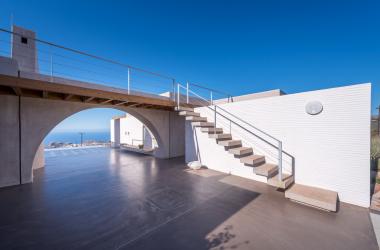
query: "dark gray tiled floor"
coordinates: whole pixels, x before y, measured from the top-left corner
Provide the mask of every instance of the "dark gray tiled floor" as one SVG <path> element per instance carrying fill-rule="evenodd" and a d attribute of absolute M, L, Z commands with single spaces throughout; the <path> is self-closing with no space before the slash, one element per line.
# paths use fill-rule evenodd
<path fill-rule="evenodd" d="M 198 249 L 373 249 L 378 249 L 367 209 L 342 204 L 339 213 L 327 213 L 287 201 L 281 193 L 264 184 L 236 177 L 213 173 L 200 176 L 184 170 L 183 158 L 165 160 L 107 149 L 97 149 L 54 157 L 47 157 L 47 168 L 35 171 L 35 183 L 26 185 L 0 189 L 0 249 Z"/>

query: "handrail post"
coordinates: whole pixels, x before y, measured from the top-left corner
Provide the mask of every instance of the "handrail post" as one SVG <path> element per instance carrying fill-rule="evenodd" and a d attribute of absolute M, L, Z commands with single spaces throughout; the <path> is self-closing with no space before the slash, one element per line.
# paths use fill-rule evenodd
<path fill-rule="evenodd" d="M 128 67 L 127 74 L 128 72 L 127 76 L 128 74 L 127 88 L 128 94 L 130 94 L 130 67 Z"/>
<path fill-rule="evenodd" d="M 50 79 L 52 83 L 53 81 L 53 55 L 51 55 L 50 58 Z"/>
<path fill-rule="evenodd" d="M 186 86 L 186 99 L 188 105 L 189 103 L 189 84 L 187 81 Z"/>
<path fill-rule="evenodd" d="M 216 126 L 217 112 L 217 107 L 218 106 L 214 105 L 214 134 L 216 134 Z"/>
<path fill-rule="evenodd" d="M 176 94 L 175 85 L 175 79 L 172 79 L 172 93 L 173 97 L 172 98 L 174 103 L 176 99 L 176 97 L 175 92 Z"/>
<path fill-rule="evenodd" d="M 178 82 L 177 87 L 177 107 L 179 111 L 180 105 L 180 85 Z"/>
<path fill-rule="evenodd" d="M 279 141 L 278 148 L 278 162 L 279 176 L 279 180 L 281 183 L 283 179 L 282 178 L 282 143 L 283 142 Z"/>

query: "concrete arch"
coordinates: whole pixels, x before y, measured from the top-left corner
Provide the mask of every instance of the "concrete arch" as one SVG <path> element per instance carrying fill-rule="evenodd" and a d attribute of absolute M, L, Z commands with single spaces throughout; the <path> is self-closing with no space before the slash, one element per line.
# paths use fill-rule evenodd
<path fill-rule="evenodd" d="M 116 107 L 118 106 L 113 107 L 102 105 L 91 105 L 91 107 L 87 107 L 87 105 L 80 106 L 73 108 L 75 109 L 64 110 L 58 116 L 54 116 L 54 119 L 48 120 L 48 122 L 45 120 L 43 125 L 46 126 L 42 129 L 43 134 L 37 134 L 43 137 L 42 138 L 36 138 L 36 140 L 39 140 L 40 145 L 46 137 L 56 126 L 67 118 L 78 113 L 79 112 L 92 109 L 102 108 L 115 109 L 126 112 L 133 116 L 146 126 L 151 133 L 152 133 L 156 140 L 159 147 L 163 147 L 164 143 L 158 130 L 155 126 L 150 120 L 153 117 L 147 117 L 147 114 L 142 110 L 135 109 L 123 107 Z M 155 154 L 155 156 L 161 158 L 165 158 L 165 155 L 160 153 L 161 152 L 158 148 L 158 153 Z M 35 161 L 36 153 L 34 159 Z"/>
<path fill-rule="evenodd" d="M 0 104 L 4 101 L 16 111 L 19 106 L 19 120 L 19 126 L 14 126 L 14 129 L 10 128 L 19 139 L 19 147 L 15 149 L 14 156 L 8 163 L 13 166 L 7 166 L 5 171 L 11 171 L 12 173 L 6 173 L 7 179 L 4 181 L 0 178 L 0 187 L 3 186 L 28 183 L 33 181 L 33 172 L 32 168 L 34 159 L 39 146 L 50 131 L 57 125 L 66 118 L 74 114 L 87 109 L 100 108 L 114 108 L 129 113 L 134 116 L 139 120 L 150 130 L 157 141 L 158 147 L 154 155 L 159 158 L 167 158 L 180 156 L 184 156 L 185 131 L 185 123 L 184 118 L 171 111 L 158 110 L 112 106 L 74 102 L 69 102 L 60 100 L 42 99 L 24 97 L 4 96 L 0 98 Z M 8 114 L 15 116 L 17 114 Z M 2 153 L 0 150 L 0 157 Z"/>

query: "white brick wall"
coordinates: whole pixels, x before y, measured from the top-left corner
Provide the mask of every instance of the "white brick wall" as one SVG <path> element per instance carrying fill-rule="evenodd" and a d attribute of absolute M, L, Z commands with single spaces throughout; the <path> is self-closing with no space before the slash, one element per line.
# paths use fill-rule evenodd
<path fill-rule="evenodd" d="M 335 88 L 267 98 L 224 104 L 220 106 L 282 141 L 284 151 L 294 157 L 295 177 L 296 183 L 337 191 L 341 201 L 365 207 L 369 207 L 370 201 L 370 124 L 371 84 L 361 84 L 344 87 Z M 256 176 L 250 168 L 240 164 L 238 160 L 225 153 L 222 147 L 216 145 L 214 140 L 208 138 L 197 129 L 196 136 L 188 123 L 186 129 L 186 161 L 193 160 L 197 154 L 201 157 L 202 163 L 211 168 L 253 179 L 264 181 L 261 177 Z M 258 154 L 266 155 L 268 161 L 277 163 L 277 150 L 251 135 L 232 125 L 232 132 L 234 139 L 243 139 L 244 146 L 252 146 Z M 305 106 L 309 101 L 320 101 L 324 108 L 322 114 L 311 116 L 305 112 Z M 292 158 L 283 154 L 284 170 L 289 172 L 292 168 Z M 229 132 L 229 124 L 223 119 L 217 118 L 217 127 L 223 127 L 225 131 Z M 213 114 L 206 108 L 198 108 L 203 116 L 208 116 L 209 121 L 213 121 Z M 269 142 L 276 142 L 264 136 Z"/>
<path fill-rule="evenodd" d="M 132 116 L 127 114 L 126 117 L 120 118 L 120 143 L 123 144 L 135 145 L 136 146 L 140 144 L 143 144 L 143 125 L 141 121 Z"/>

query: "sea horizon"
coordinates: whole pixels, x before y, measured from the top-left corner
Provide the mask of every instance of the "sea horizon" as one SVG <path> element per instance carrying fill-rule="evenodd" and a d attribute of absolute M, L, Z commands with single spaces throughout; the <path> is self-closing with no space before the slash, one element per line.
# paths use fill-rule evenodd
<path fill-rule="evenodd" d="M 46 146 L 54 142 L 59 143 L 73 143 L 77 144 L 81 142 L 81 137 L 80 132 L 82 132 L 83 131 L 61 131 L 59 132 L 52 132 L 47 135 L 43 141 L 44 145 Z M 87 141 L 108 142 L 110 141 L 110 132 L 108 131 L 89 131 L 87 132 L 83 132 L 83 138 L 83 142 Z"/>

